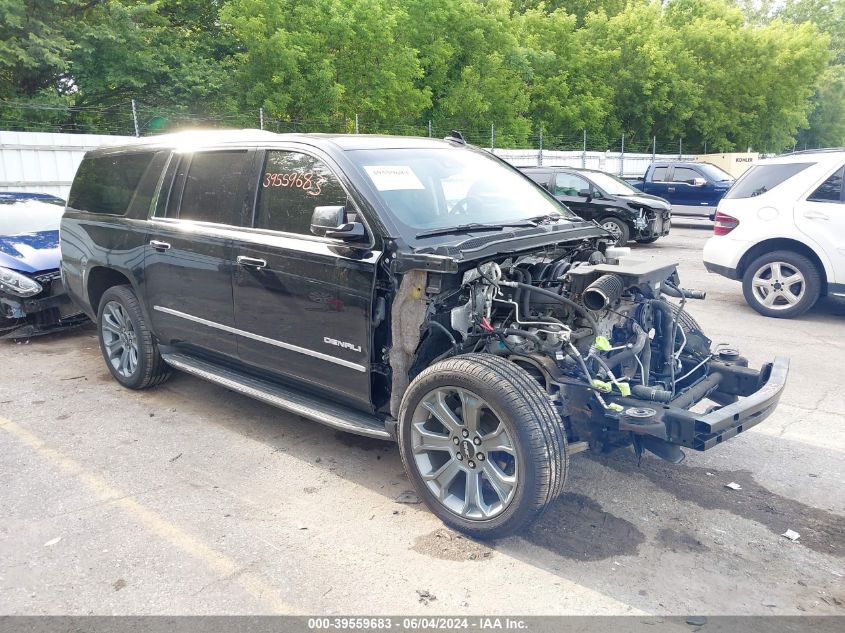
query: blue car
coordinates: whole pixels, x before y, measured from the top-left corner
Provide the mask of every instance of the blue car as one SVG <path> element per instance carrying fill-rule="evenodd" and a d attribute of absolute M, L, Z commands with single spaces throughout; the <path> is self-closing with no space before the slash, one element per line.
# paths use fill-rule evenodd
<path fill-rule="evenodd" d="M 0 198 L 0 338 L 25 338 L 84 323 L 87 319 L 71 301 L 64 290 L 60 274 L 59 226 L 64 207 L 56 203 L 35 199 L 6 198 Z"/>

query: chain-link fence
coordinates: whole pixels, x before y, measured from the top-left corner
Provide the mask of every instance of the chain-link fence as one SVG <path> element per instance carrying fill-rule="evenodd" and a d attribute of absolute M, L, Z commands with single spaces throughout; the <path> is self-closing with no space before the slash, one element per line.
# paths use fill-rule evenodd
<path fill-rule="evenodd" d="M 194 113 L 187 108 L 164 108 L 137 101 L 111 106 L 66 106 L 6 100 L 0 102 L 0 130 L 13 131 L 137 136 L 146 136 L 193 128 L 258 128 L 279 133 L 374 133 L 441 138 L 458 130 L 470 144 L 489 149 L 515 165 L 562 164 L 600 169 L 625 176 L 641 175 L 650 161 L 664 159 L 681 160 L 708 153 L 708 141 L 688 141 L 683 138 L 662 138 L 658 136 L 624 135 L 613 137 L 585 130 L 572 130 L 555 134 L 542 130 L 516 130 L 497 126 L 495 122 L 483 125 L 461 121 L 422 121 L 396 124 L 371 121 L 361 115 L 315 120 L 291 120 L 270 117 L 261 109 L 251 112 Z"/>

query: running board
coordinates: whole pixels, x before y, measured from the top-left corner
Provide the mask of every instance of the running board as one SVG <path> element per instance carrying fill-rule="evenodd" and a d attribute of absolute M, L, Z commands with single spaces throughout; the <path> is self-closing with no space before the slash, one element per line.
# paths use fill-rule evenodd
<path fill-rule="evenodd" d="M 374 416 L 323 400 L 287 387 L 239 373 L 218 365 L 183 353 L 161 353 L 162 359 L 169 365 L 174 368 L 196 376 L 282 409 L 346 432 L 381 439 L 393 439 L 387 430 L 384 421 Z"/>

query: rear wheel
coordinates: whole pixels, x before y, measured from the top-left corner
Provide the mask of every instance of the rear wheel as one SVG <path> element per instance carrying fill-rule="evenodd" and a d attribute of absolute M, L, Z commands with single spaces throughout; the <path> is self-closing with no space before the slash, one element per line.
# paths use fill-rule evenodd
<path fill-rule="evenodd" d="M 780 318 L 791 318 L 803 314 L 813 306 L 820 296 L 822 284 L 820 272 L 813 262 L 805 256 L 795 252 L 783 250 L 765 254 L 754 260 L 748 267 L 743 278 L 743 292 L 748 304 L 757 311 L 766 316 Z"/>
<path fill-rule="evenodd" d="M 404 396 L 400 412 L 399 441 L 401 456 L 412 483 L 428 507 L 447 525 L 478 538 L 498 538 L 522 529 L 537 518 L 562 489 L 567 471 L 567 447 L 563 425 L 546 393 L 524 369 L 502 358 L 479 353 L 447 359 L 431 366 L 414 379 Z"/>
<path fill-rule="evenodd" d="M 103 294 L 99 306 L 97 322 L 100 347 L 110 373 L 121 385 L 133 389 L 142 389 L 157 385 L 169 377 L 170 369 L 160 356 L 158 347 L 147 324 L 137 298 L 129 286 L 122 285 L 109 288 Z"/>
<path fill-rule="evenodd" d="M 616 239 L 615 245 L 622 246 L 626 245 L 630 239 L 630 230 L 626 223 L 619 219 L 614 217 L 609 216 L 599 220 L 598 223 L 601 227 L 611 233 Z"/>

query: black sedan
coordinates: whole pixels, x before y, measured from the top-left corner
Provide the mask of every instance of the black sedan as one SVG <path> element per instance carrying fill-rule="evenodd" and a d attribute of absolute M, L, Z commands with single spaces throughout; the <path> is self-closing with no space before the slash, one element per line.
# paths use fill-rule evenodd
<path fill-rule="evenodd" d="M 617 237 L 617 245 L 623 245 L 632 240 L 642 243 L 651 243 L 669 233 L 671 222 L 671 205 L 665 199 L 643 193 L 621 179 L 601 171 L 566 167 L 543 167 L 521 167 L 526 175 L 549 191 L 575 213 L 585 219 L 594 221 Z"/>

